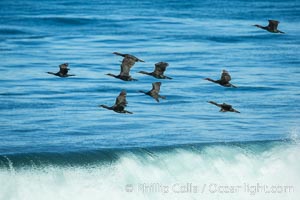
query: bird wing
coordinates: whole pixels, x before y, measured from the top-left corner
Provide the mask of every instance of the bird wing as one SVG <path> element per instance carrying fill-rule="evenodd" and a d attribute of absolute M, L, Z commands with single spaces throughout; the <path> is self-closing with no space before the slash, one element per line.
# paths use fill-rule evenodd
<path fill-rule="evenodd" d="M 126 107 L 127 105 L 126 96 L 126 92 L 124 96 L 121 91 L 120 95 L 116 98 L 116 101 L 114 107 Z"/>
<path fill-rule="evenodd" d="M 160 91 L 161 82 L 154 82 L 156 83 L 152 83 L 152 88 L 151 92 L 156 92 L 158 94 Z"/>
<path fill-rule="evenodd" d="M 68 67 L 68 63 L 64 63 L 60 65 L 59 64 L 60 71 L 58 72 L 64 75 L 66 75 L 67 74 L 69 70 Z"/>
<path fill-rule="evenodd" d="M 160 63 L 156 63 L 155 66 L 154 74 L 159 75 L 163 75 L 164 71 L 165 73 L 166 68 L 168 65 L 169 64 L 162 62 L 158 62 Z"/>
<path fill-rule="evenodd" d="M 129 76 L 130 70 L 132 68 L 136 61 L 133 57 L 126 55 L 128 56 L 125 56 L 122 62 L 121 66 L 121 70 L 120 75 L 123 76 Z"/>
<path fill-rule="evenodd" d="M 124 57 L 127 55 L 125 54 L 124 54 L 117 52 L 113 52 L 113 54 L 118 55 Z"/>
<path fill-rule="evenodd" d="M 152 83 L 152 89 L 149 91 L 144 94 L 146 94 L 152 96 L 158 103 L 159 101 L 159 94 L 161 82 L 154 82 L 156 83 Z"/>
<path fill-rule="evenodd" d="M 224 70 L 223 71 L 221 77 L 221 81 L 224 82 L 228 83 L 231 79 L 231 77 L 228 71 Z"/>
<path fill-rule="evenodd" d="M 281 22 L 274 20 L 268 20 L 269 22 L 268 28 L 269 26 L 271 30 L 277 30 L 278 24 Z"/>
<path fill-rule="evenodd" d="M 137 57 L 130 54 L 124 54 L 128 57 L 130 57 L 134 60 L 136 61 L 134 62 L 146 62 L 138 58 Z"/>
<path fill-rule="evenodd" d="M 123 61 L 122 59 L 121 70 L 120 75 L 123 76 L 129 76 L 129 73 L 131 68 L 135 63 L 136 62 L 144 62 L 144 61 L 132 55 L 128 54 L 124 54 L 117 52 L 113 52 L 113 54 L 118 55 L 124 57 Z"/>

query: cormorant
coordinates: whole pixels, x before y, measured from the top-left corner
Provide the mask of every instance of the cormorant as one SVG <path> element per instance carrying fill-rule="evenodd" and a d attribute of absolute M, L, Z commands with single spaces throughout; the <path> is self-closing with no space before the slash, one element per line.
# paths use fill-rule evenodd
<path fill-rule="evenodd" d="M 280 33 L 284 34 L 285 33 L 277 29 L 278 25 L 280 22 L 275 20 L 268 20 L 269 22 L 268 26 L 254 25 L 255 26 L 262 29 L 266 30 L 273 33 Z"/>
<path fill-rule="evenodd" d="M 136 62 L 146 62 L 132 55 L 128 54 L 124 54 L 116 52 L 114 52 L 112 53 L 123 57 L 125 58 L 122 61 L 120 74 L 119 75 L 115 75 L 110 73 L 106 74 L 107 75 L 120 79 L 124 81 L 135 81 L 138 79 L 133 79 L 129 74 L 130 70 Z"/>
<path fill-rule="evenodd" d="M 158 79 L 171 79 L 173 78 L 164 75 L 163 73 L 164 73 L 166 69 L 169 64 L 165 62 L 159 62 L 155 64 L 155 67 L 154 71 L 149 73 L 149 72 L 142 71 L 138 72 L 140 73 L 152 76 Z"/>
<path fill-rule="evenodd" d="M 154 98 L 157 102 L 159 102 L 159 98 L 166 99 L 166 97 L 159 95 L 160 90 L 161 82 L 155 82 L 153 83 L 152 84 L 152 88 L 151 90 L 147 92 L 141 91 L 140 92 L 150 96 Z"/>
<path fill-rule="evenodd" d="M 63 77 L 76 76 L 73 74 L 68 74 L 68 72 L 70 69 L 68 67 L 68 63 L 64 63 L 59 65 L 60 71 L 56 73 L 52 72 L 48 72 L 46 73 L 54 75 L 56 76 Z"/>
<path fill-rule="evenodd" d="M 236 88 L 237 87 L 229 82 L 231 79 L 231 77 L 228 71 L 224 70 L 222 72 L 221 79 L 217 80 L 214 80 L 210 78 L 205 78 L 205 80 L 206 80 L 222 85 L 220 86 L 228 87 L 232 87 Z"/>
<path fill-rule="evenodd" d="M 221 112 L 233 112 L 240 113 L 240 112 L 236 110 L 231 106 L 233 105 L 225 104 L 227 103 L 219 104 L 213 101 L 209 101 L 207 102 L 215 105 L 221 108 L 220 111 Z"/>
<path fill-rule="evenodd" d="M 125 110 L 126 105 L 127 107 L 126 94 L 127 94 L 125 90 L 122 90 L 119 95 L 116 99 L 115 104 L 112 106 L 100 105 L 100 107 L 107 108 L 105 109 L 116 111 L 114 112 L 120 113 L 124 113 L 133 114 L 132 112 Z"/>

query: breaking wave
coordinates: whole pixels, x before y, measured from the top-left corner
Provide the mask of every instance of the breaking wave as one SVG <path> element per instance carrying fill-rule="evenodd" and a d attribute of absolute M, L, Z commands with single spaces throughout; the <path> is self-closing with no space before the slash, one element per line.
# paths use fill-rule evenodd
<path fill-rule="evenodd" d="M 113 150 L 102 150 L 89 152 L 47 153 L 1 155 L 0 182 L 1 186 L 0 199 L 31 199 L 104 199 L 109 195 L 111 199 L 236 199 L 295 199 L 299 196 L 300 160 L 299 153 L 300 147 L 298 143 L 293 141 L 274 141 L 270 142 L 222 143 L 141 149 Z"/>

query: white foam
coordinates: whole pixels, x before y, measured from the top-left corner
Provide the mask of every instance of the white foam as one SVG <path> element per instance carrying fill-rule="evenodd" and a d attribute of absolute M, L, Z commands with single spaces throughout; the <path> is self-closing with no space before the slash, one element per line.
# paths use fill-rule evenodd
<path fill-rule="evenodd" d="M 158 153 L 152 156 L 148 154 L 141 155 L 130 153 L 123 156 L 116 162 L 110 165 L 83 167 L 57 167 L 49 166 L 42 169 L 30 168 L 18 170 L 9 169 L 0 171 L 0 200 L 51 200 L 56 199 L 77 200 L 89 199 L 89 200 L 112 199 L 216 199 L 281 199 L 298 199 L 300 192 L 299 188 L 300 174 L 300 158 L 299 154 L 300 148 L 299 144 L 282 144 L 262 151 L 258 151 L 236 146 L 226 146 L 216 145 L 193 151 L 181 149 Z M 274 191 L 264 188 L 274 186 Z"/>

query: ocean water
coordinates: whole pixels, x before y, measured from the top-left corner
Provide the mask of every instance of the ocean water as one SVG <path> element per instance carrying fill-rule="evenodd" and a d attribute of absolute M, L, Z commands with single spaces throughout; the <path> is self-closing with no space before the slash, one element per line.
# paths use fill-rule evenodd
<path fill-rule="evenodd" d="M 0 153 L 0 200 L 69 199 L 272 199 L 299 199 L 300 159 L 299 153 L 300 95 L 300 1 L 294 0 L 281 1 L 277 0 L 259 1 L 237 0 L 225 1 L 215 0 L 167 1 L 149 0 L 115 1 L 46 0 L 2 1 L 0 3 Z M 134 64 L 130 75 L 139 81 L 126 82 L 104 75 L 108 73 L 119 74 L 121 58 L 111 53 L 115 51 L 132 54 L 147 62 Z M 112 105 L 122 88 L 127 91 L 128 110 L 134 114 L 126 115 L 99 108 L 100 104 Z M 170 63 L 165 73 L 173 80 L 160 80 L 136 72 L 152 71 L 155 63 L 162 61 Z M 204 80 L 207 76 L 218 80 L 223 69 L 229 70 L 233 83 L 239 88 L 225 88 Z M 150 97 L 137 92 L 141 90 L 149 91 L 155 81 L 162 81 L 160 94 L 167 97 L 158 103 Z M 251 26 L 255 24 L 268 25 L 268 18 L 281 21 L 278 28 L 287 34 L 273 34 Z M 58 72 L 58 64 L 69 62 L 70 73 L 77 76 L 65 78 L 48 75 L 47 71 Z M 206 101 L 227 102 L 242 113 L 222 113 Z"/>

